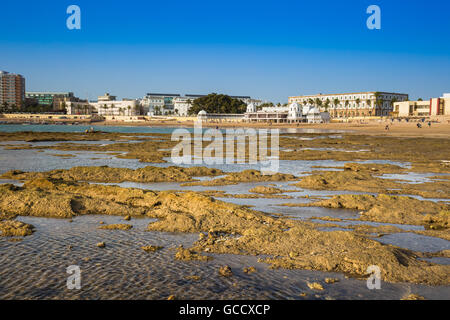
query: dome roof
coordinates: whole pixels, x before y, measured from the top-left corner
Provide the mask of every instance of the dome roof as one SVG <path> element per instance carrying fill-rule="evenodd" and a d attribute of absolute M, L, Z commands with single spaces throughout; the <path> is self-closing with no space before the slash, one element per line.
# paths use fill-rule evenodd
<path fill-rule="evenodd" d="M 202 110 L 197 114 L 200 115 L 205 115 L 208 113 L 204 110 Z"/>
<path fill-rule="evenodd" d="M 308 112 L 308 114 L 320 114 L 320 112 L 318 108 L 315 107 L 311 108 Z"/>

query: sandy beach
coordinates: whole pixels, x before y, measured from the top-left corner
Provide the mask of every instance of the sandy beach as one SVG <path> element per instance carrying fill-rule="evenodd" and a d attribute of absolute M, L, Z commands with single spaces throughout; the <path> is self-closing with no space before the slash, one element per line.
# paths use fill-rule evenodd
<path fill-rule="evenodd" d="M 296 124 L 278 124 L 256 123 L 243 123 L 225 122 L 219 123 L 205 122 L 201 125 L 205 127 L 232 128 L 244 127 L 259 128 L 280 128 L 285 129 L 290 128 L 294 128 L 334 130 L 344 130 L 351 134 L 360 134 L 382 136 L 415 137 L 429 137 L 450 138 L 450 123 L 439 123 L 433 122 L 430 128 L 425 121 L 421 129 L 417 128 L 417 122 L 392 122 L 387 120 L 379 121 L 374 121 L 368 122 L 364 124 L 354 123 L 338 123 L 308 124 L 302 123 L 297 126 Z M 95 125 L 101 125 L 116 126 L 120 125 L 129 126 L 140 126 L 183 127 L 194 127 L 194 121 L 167 121 L 156 121 L 129 123 L 120 122 L 116 121 L 100 122 L 95 123 Z M 387 124 L 390 126 L 388 132 L 385 128 Z"/>

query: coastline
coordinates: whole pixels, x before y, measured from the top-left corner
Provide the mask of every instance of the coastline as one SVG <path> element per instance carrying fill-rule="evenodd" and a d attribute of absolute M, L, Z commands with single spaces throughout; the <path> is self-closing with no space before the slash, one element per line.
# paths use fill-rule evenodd
<path fill-rule="evenodd" d="M 211 122 L 203 122 L 201 126 L 212 128 L 254 128 L 277 129 L 314 129 L 336 131 L 342 131 L 348 134 L 378 136 L 407 137 L 412 138 L 450 138 L 450 123 L 439 123 L 433 122 L 429 128 L 426 124 L 421 128 L 417 128 L 417 122 L 401 122 L 384 119 L 375 121 L 373 120 L 362 123 L 353 122 L 345 123 L 332 123 L 310 124 L 304 123 L 298 124 L 278 123 L 280 124 L 257 123 L 231 122 L 223 122 L 219 123 Z M 186 121 L 172 120 L 128 121 L 130 122 L 120 121 L 104 121 L 94 122 L 67 120 L 59 120 L 52 124 L 60 123 L 64 124 L 71 123 L 76 123 L 80 125 L 95 126 L 117 126 L 140 127 L 194 127 L 194 121 L 190 120 Z M 22 119 L 7 119 L 16 125 L 25 124 L 29 124 L 29 121 Z M 385 130 L 388 123 L 390 130 Z"/>

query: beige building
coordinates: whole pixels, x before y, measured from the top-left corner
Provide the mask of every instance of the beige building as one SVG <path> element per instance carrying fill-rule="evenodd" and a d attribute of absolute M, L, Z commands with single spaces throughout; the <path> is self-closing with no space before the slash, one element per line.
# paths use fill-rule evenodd
<path fill-rule="evenodd" d="M 331 118 L 347 118 L 354 117 L 377 116 L 389 116 L 393 110 L 393 104 L 398 101 L 408 101 L 408 95 L 400 93 L 378 92 L 373 91 L 371 92 L 348 93 L 334 94 L 325 94 L 298 96 L 289 97 L 289 104 L 294 102 L 303 105 L 312 104 L 320 108 L 320 111 L 329 111 Z"/>
<path fill-rule="evenodd" d="M 414 117 L 437 116 L 450 116 L 450 94 L 444 94 L 443 97 L 437 98 L 432 98 L 426 101 L 410 101 L 398 102 L 394 103 L 394 114 L 400 117 Z"/>
<path fill-rule="evenodd" d="M 403 101 L 405 102 L 400 102 L 394 103 L 394 113 L 399 117 L 406 117 L 415 116 L 419 117 L 424 116 L 429 116 L 430 114 L 430 101 Z"/>

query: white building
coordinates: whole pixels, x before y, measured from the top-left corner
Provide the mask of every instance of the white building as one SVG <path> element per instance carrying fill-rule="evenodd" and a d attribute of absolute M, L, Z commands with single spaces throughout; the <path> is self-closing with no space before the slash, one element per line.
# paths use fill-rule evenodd
<path fill-rule="evenodd" d="M 135 100 L 123 100 L 119 101 L 105 101 L 91 102 L 91 104 L 97 111 L 98 115 L 105 116 L 136 116 L 140 114 L 140 110 L 138 102 Z"/>
<path fill-rule="evenodd" d="M 94 112 L 94 107 L 88 102 L 79 102 L 67 101 L 63 103 L 65 103 L 66 113 L 69 115 L 90 115 Z"/>
<path fill-rule="evenodd" d="M 272 106 L 270 107 L 264 107 L 259 111 L 264 112 L 288 112 L 289 110 L 289 106 Z"/>
<path fill-rule="evenodd" d="M 150 116 L 157 115 L 163 115 L 170 114 L 174 113 L 174 99 L 180 97 L 180 94 L 160 93 L 148 93 L 145 97 L 140 100 L 140 103 L 143 108 L 144 113 Z"/>
<path fill-rule="evenodd" d="M 393 105 L 395 102 L 408 101 L 408 94 L 381 92 L 360 92 L 358 93 L 325 94 L 298 96 L 289 97 L 289 103 L 295 102 L 303 105 L 312 104 L 320 108 L 320 111 L 328 111 L 333 118 L 342 118 L 368 116 L 388 116 L 393 110 Z"/>
<path fill-rule="evenodd" d="M 330 122 L 330 116 L 328 112 L 322 112 L 317 108 L 311 105 L 306 105 L 302 106 L 297 103 L 292 103 L 286 107 L 270 107 L 257 111 L 255 106 L 251 104 L 247 107 L 247 111 L 245 115 L 244 120 L 248 122 L 260 122 L 289 123 L 297 122 L 320 123 Z"/>
<path fill-rule="evenodd" d="M 138 101 L 130 99 L 116 100 L 116 96 L 112 96 L 107 93 L 103 96 L 99 96 L 97 102 L 75 102 L 69 101 L 65 102 L 67 114 L 91 114 L 96 113 L 102 116 L 136 116 L 140 114 L 140 107 Z"/>
<path fill-rule="evenodd" d="M 289 109 L 287 119 L 293 121 L 297 121 L 298 119 L 302 119 L 302 110 L 300 106 L 296 103 L 293 103 L 289 105 Z"/>
<path fill-rule="evenodd" d="M 202 97 L 202 95 L 192 95 L 188 94 L 188 95 L 181 97 L 177 97 L 173 99 L 174 111 L 175 114 L 181 116 L 188 116 L 190 108 L 191 108 L 195 99 Z"/>

